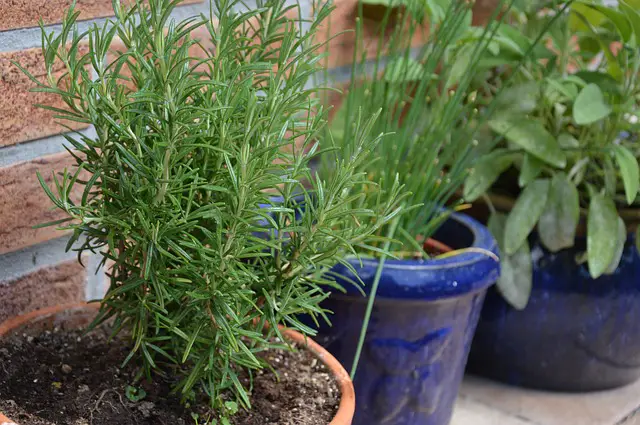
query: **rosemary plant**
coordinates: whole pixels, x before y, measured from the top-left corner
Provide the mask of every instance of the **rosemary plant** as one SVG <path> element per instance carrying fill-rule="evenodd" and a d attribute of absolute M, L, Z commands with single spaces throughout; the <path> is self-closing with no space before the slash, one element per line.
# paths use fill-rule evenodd
<path fill-rule="evenodd" d="M 303 33 L 301 22 L 288 18 L 295 9 L 283 0 L 259 0 L 255 9 L 243 11 L 239 0 L 216 0 L 209 17 L 199 16 L 176 24 L 170 15 L 180 0 L 151 0 L 125 8 L 113 0 L 115 18 L 81 33 L 76 24 L 79 13 L 71 7 L 58 34 L 42 32 L 46 74 L 42 81 L 30 75 L 38 91 L 56 94 L 67 106 L 63 109 L 52 109 L 62 121 L 76 121 L 94 125 L 96 137 L 76 133 L 66 137 L 77 166 L 54 176 L 55 188 L 49 188 L 40 176 L 42 186 L 56 207 L 64 211 L 68 217 L 50 224 L 74 231 L 67 248 L 101 253 L 104 264 L 111 259 L 110 285 L 94 325 L 113 319 L 114 333 L 128 329 L 133 347 L 124 364 L 134 359 L 141 361 L 141 373 L 150 378 L 155 371 L 177 377 L 174 390 L 185 400 L 206 392 L 217 417 L 226 416 L 225 401 L 250 408 L 248 393 L 239 378 L 241 370 L 254 370 L 265 366 L 256 354 L 272 346 L 272 336 L 282 337 L 277 325 L 283 324 L 308 334 L 314 332 L 296 319 L 296 314 L 325 315 L 318 305 L 326 296 L 321 287 L 335 284 L 324 272 L 347 254 L 368 246 L 373 235 L 400 211 L 401 185 L 386 185 L 383 191 L 369 181 L 363 172 L 381 137 L 370 137 L 375 117 L 356 123 L 352 141 L 353 155 L 344 158 L 329 150 L 319 150 L 316 141 L 326 122 L 326 112 L 317 102 L 319 89 L 308 84 L 319 60 L 314 34 L 331 9 L 324 6 Z M 333 163 L 333 172 L 319 179 L 310 168 L 310 161 L 320 155 Z M 205 31 L 215 47 L 210 51 L 192 35 L 196 29 Z M 354 207 L 365 192 L 376 196 L 365 208 Z M 79 48 L 83 40 L 89 40 L 88 53 Z M 54 73 L 54 64 L 61 64 L 64 74 Z"/>

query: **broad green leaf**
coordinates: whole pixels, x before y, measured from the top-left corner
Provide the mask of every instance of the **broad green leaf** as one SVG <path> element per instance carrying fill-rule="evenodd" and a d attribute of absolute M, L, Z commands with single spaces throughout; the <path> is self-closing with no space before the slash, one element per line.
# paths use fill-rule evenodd
<path fill-rule="evenodd" d="M 595 35 L 591 34 L 592 35 L 584 35 L 578 39 L 578 47 L 581 52 L 588 53 L 594 55 L 598 54 L 601 51 L 602 45 L 599 39 Z"/>
<path fill-rule="evenodd" d="M 602 169 L 604 180 L 604 189 L 607 194 L 613 197 L 617 192 L 618 175 L 613 160 L 610 156 L 606 156 L 603 158 Z"/>
<path fill-rule="evenodd" d="M 561 103 L 555 103 L 553 106 L 553 113 L 555 117 L 556 120 L 563 120 L 567 109 L 567 106 Z M 557 143 L 560 145 L 560 142 Z"/>
<path fill-rule="evenodd" d="M 424 67 L 414 59 L 402 57 L 391 60 L 386 66 L 384 76 L 384 80 L 388 82 L 398 83 L 402 83 L 420 80 L 424 77 Z"/>
<path fill-rule="evenodd" d="M 618 231 L 616 235 L 616 247 L 614 251 L 613 259 L 604 274 L 613 274 L 619 266 L 624 250 L 627 238 L 627 231 L 626 226 L 623 220 L 618 216 Z"/>
<path fill-rule="evenodd" d="M 557 173 L 552 179 L 548 197 L 544 211 L 541 216 L 538 223 L 538 231 L 541 241 L 550 251 L 555 252 L 573 246 L 580 213 L 579 198 L 579 194 L 577 189 L 564 173 Z"/>
<path fill-rule="evenodd" d="M 561 81 L 564 83 L 572 83 L 581 88 L 585 86 L 587 83 L 585 80 L 576 74 L 572 75 L 568 75 L 563 77 Z"/>
<path fill-rule="evenodd" d="M 558 137 L 558 143 L 561 148 L 566 149 L 576 148 L 580 146 L 580 144 L 578 140 L 570 134 L 568 133 L 561 133 Z"/>
<path fill-rule="evenodd" d="M 506 88 L 495 100 L 498 109 L 514 113 L 528 113 L 532 111 L 536 108 L 539 95 L 540 95 L 539 83 L 535 81 L 531 81 Z"/>
<path fill-rule="evenodd" d="M 524 55 L 524 54 L 530 46 L 531 42 L 524 34 L 514 27 L 507 25 L 501 25 L 498 31 L 498 36 L 496 37 L 496 41 L 500 42 L 501 46 L 519 55 Z"/>
<path fill-rule="evenodd" d="M 498 42 L 494 41 L 487 43 L 487 51 L 495 56 L 496 54 L 497 56 L 500 52 L 500 45 Z"/>
<path fill-rule="evenodd" d="M 545 91 L 545 97 L 549 99 L 550 102 L 564 101 L 565 99 L 570 101 L 574 101 L 578 94 L 578 89 L 575 83 L 563 81 L 559 79 L 551 78 L 547 78 L 546 81 L 548 84 Z"/>
<path fill-rule="evenodd" d="M 500 44 L 502 48 L 509 50 L 512 53 L 517 54 L 518 58 L 523 57 L 529 50 L 534 41 L 528 38 L 520 29 L 510 25 L 501 25 L 496 36 L 492 39 Z M 530 53 L 532 58 L 540 59 L 541 58 L 549 58 L 554 54 L 542 43 L 537 43 L 537 44 Z"/>
<path fill-rule="evenodd" d="M 480 159 L 474 167 L 468 178 L 466 179 L 463 194 L 464 199 L 469 202 L 473 202 L 488 190 L 496 180 L 512 163 L 514 155 L 505 153 L 507 150 L 497 150 Z"/>
<path fill-rule="evenodd" d="M 532 287 L 532 259 L 528 243 L 525 242 L 513 255 L 501 254 L 501 273 L 497 283 L 497 288 L 506 301 L 516 309 L 521 310 L 525 308 L 529 299 Z M 498 244 L 503 252 L 504 229 L 506 224 L 507 219 L 505 215 L 500 213 L 491 214 L 488 224 L 489 229 L 498 242 Z"/>
<path fill-rule="evenodd" d="M 519 178 L 518 182 L 520 187 L 524 187 L 537 178 L 540 174 L 543 168 L 544 163 L 532 155 L 528 154 L 525 154 L 521 170 L 520 171 Z"/>
<path fill-rule="evenodd" d="M 607 19 L 604 15 L 598 11 L 591 8 L 589 5 L 582 2 L 574 2 L 570 7 L 571 12 L 569 16 L 569 26 L 573 32 L 588 32 L 589 28 L 585 22 L 577 16 L 580 15 L 590 24 L 594 27 L 598 27 Z"/>
<path fill-rule="evenodd" d="M 504 251 L 504 235 L 507 217 L 505 213 L 495 212 L 491 214 L 487 223 L 487 227 L 496 240 L 501 251 Z"/>
<path fill-rule="evenodd" d="M 125 394 L 126 396 L 130 401 L 135 403 L 142 400 L 146 397 L 147 394 L 145 390 L 141 388 L 137 388 L 132 386 L 127 386 L 125 389 Z"/>
<path fill-rule="evenodd" d="M 449 74 L 446 81 L 446 87 L 448 88 L 457 84 L 468 71 L 470 66 L 470 62 L 473 56 L 474 46 L 470 44 L 467 44 L 458 49 L 452 64 L 449 69 Z"/>
<path fill-rule="evenodd" d="M 616 81 L 623 82 L 623 78 L 624 74 L 621 66 L 618 62 L 616 55 L 614 55 L 610 48 L 610 46 L 606 44 L 600 39 L 601 49 L 604 53 L 607 60 L 608 72 Z"/>
<path fill-rule="evenodd" d="M 637 9 L 632 8 L 628 3 L 623 0 L 619 0 L 619 6 L 626 16 L 630 23 L 633 29 L 634 34 L 635 45 L 637 48 L 640 41 L 640 14 Z"/>
<path fill-rule="evenodd" d="M 592 123 L 600 120 L 608 116 L 612 111 L 611 107 L 605 102 L 602 92 L 598 86 L 592 83 L 586 86 L 579 94 L 575 101 L 573 108 L 573 118 L 578 125 L 583 125 Z"/>
<path fill-rule="evenodd" d="M 544 209 L 547 199 L 550 186 L 550 181 L 547 179 L 538 179 L 529 184 L 521 193 L 507 219 L 504 242 L 506 254 L 513 255 L 522 245 L 526 240 L 538 221 Z"/>
<path fill-rule="evenodd" d="M 448 0 L 426 0 L 426 6 L 425 4 L 427 14 L 430 18 L 430 22 L 436 24 L 441 22 L 445 17 L 448 4 Z M 417 2 L 418 4 L 421 2 Z"/>
<path fill-rule="evenodd" d="M 591 38 L 586 36 L 581 37 L 581 49 L 588 48 L 593 53 L 597 53 L 591 49 L 599 44 L 599 50 L 605 53 L 609 72 L 613 78 L 619 81 L 622 79 L 623 73 L 619 63 L 609 48 L 609 42 L 598 34 L 598 28 L 603 26 L 606 22 L 608 15 L 601 12 L 597 7 L 593 8 L 592 6 L 600 6 L 582 2 L 574 2 L 571 7 L 572 11 L 569 18 L 569 26 L 574 32 L 578 32 L 591 34 Z M 618 24 L 622 25 L 627 36 L 631 36 L 631 25 L 622 14 L 612 9 L 601 6 L 605 9 L 611 10 L 614 15 L 622 15 L 622 19 L 619 23 L 614 22 L 619 31 Z M 583 41 L 589 41 L 589 45 L 584 45 Z"/>
<path fill-rule="evenodd" d="M 506 65 L 512 64 L 519 60 L 518 56 L 510 52 L 502 50 L 497 54 L 493 55 L 486 53 L 482 56 L 478 64 L 478 69 L 484 69 L 482 70 L 490 69 Z"/>
<path fill-rule="evenodd" d="M 452 45 L 463 37 L 469 31 L 472 26 L 473 14 L 470 8 L 465 11 L 462 19 L 459 24 L 455 26 L 454 30 L 454 34 L 449 42 L 451 46 Z M 416 0 L 405 0 L 410 2 Z"/>
<path fill-rule="evenodd" d="M 583 71 L 578 71 L 575 75 L 579 77 L 587 83 L 592 83 L 597 85 L 603 92 L 611 93 L 616 95 L 620 94 L 620 88 L 619 84 L 612 76 L 607 73 L 598 71 L 591 71 L 585 70 Z"/>
<path fill-rule="evenodd" d="M 617 244 L 618 224 L 618 217 L 614 202 L 609 198 L 602 194 L 596 194 L 591 200 L 588 213 L 587 232 L 587 250 L 589 271 L 593 279 L 600 277 L 607 269 L 613 260 Z"/>
<path fill-rule="evenodd" d="M 631 151 L 625 147 L 620 145 L 613 145 L 612 147 L 615 158 L 618 164 L 625 188 L 627 203 L 632 204 L 635 200 L 640 189 L 640 168 L 637 160 Z"/>
<path fill-rule="evenodd" d="M 237 413 L 238 411 L 238 405 L 236 402 L 232 401 L 226 401 L 224 404 L 226 409 L 228 410 L 231 415 L 233 415 Z"/>
<path fill-rule="evenodd" d="M 603 15 L 611 21 L 615 26 L 621 36 L 625 42 L 629 41 L 633 31 L 632 25 L 625 15 L 614 8 L 596 4 L 588 4 L 589 7 L 597 11 Z M 602 22 L 599 24 L 602 25 Z"/>
<path fill-rule="evenodd" d="M 560 148 L 556 140 L 544 127 L 539 121 L 524 117 L 510 116 L 504 116 L 495 118 L 489 122 L 489 126 L 497 133 L 503 136 L 509 141 L 518 145 L 533 155 L 549 164 L 559 168 L 564 168 L 566 165 L 566 158 L 564 153 Z"/>

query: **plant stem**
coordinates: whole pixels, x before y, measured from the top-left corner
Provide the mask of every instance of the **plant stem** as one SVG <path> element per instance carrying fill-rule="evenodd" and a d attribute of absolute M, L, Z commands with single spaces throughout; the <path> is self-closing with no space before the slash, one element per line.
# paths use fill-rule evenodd
<path fill-rule="evenodd" d="M 563 43 L 560 60 L 560 72 L 563 77 L 567 75 L 567 70 L 570 53 L 569 51 L 570 47 L 571 33 L 569 25 L 566 25 L 563 35 Z"/>
<path fill-rule="evenodd" d="M 390 225 L 384 247 L 385 254 L 382 254 L 380 258 L 369 297 L 361 330 L 358 343 L 350 374 L 352 380 L 354 379 L 357 369 L 365 339 L 378 287 L 385 261 L 389 248 L 399 222 L 399 216 L 396 216 Z"/>

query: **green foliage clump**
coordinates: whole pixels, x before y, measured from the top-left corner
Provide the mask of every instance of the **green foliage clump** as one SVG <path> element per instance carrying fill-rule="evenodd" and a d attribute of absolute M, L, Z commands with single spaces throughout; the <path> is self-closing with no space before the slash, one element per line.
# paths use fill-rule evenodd
<path fill-rule="evenodd" d="M 502 52 L 495 52 L 487 57 L 504 68 L 502 72 L 483 83 L 479 90 L 488 98 L 503 89 L 497 114 L 489 123 L 489 137 L 497 137 L 497 145 L 483 157 L 466 183 L 465 196 L 470 202 L 491 190 L 497 209 L 505 209 L 500 195 L 517 198 L 508 215 L 495 211 L 489 223 L 503 250 L 503 272 L 497 286 L 517 309 L 526 306 L 531 287 L 531 256 L 527 237 L 536 229 L 542 244 L 553 253 L 574 246 L 581 222 L 586 225 L 587 241 L 586 252 L 576 260 L 586 262 L 592 278 L 615 272 L 619 264 L 627 238 L 627 226 L 638 217 L 640 178 L 638 135 L 638 109 L 640 58 L 640 3 L 636 0 L 621 0 L 617 6 L 605 6 L 597 2 L 577 1 L 549 4 L 545 14 L 535 7 L 521 9 L 515 15 L 510 45 L 518 46 L 533 31 L 556 16 L 556 22 L 545 36 L 545 51 L 540 60 L 532 61 L 515 72 L 511 68 L 512 61 Z M 512 77 L 508 85 L 504 80 L 504 74 Z"/>
<path fill-rule="evenodd" d="M 508 11 L 515 1 L 499 1 L 490 19 L 481 26 L 473 25 L 473 0 L 359 0 L 356 24 L 356 41 L 350 78 L 343 102 L 339 107 L 331 124 L 331 137 L 322 138 L 327 145 L 343 152 L 343 157 L 348 157 L 359 134 L 357 123 L 361 114 L 381 113 L 374 125 L 374 132 L 388 134 L 384 141 L 375 147 L 374 159 L 361 170 L 386 193 L 399 185 L 407 190 L 404 213 L 379 231 L 378 235 L 388 236 L 384 243 L 361 247 L 361 255 L 378 256 L 377 272 L 371 286 L 362 329 L 351 372 L 355 376 L 382 271 L 389 250 L 397 257 L 420 260 L 430 257 L 425 248 L 426 242 L 455 209 L 451 201 L 464 182 L 475 162 L 479 144 L 476 135 L 495 110 L 497 99 L 481 110 L 474 85 L 476 74 L 486 68 L 487 54 L 508 40 L 502 20 L 498 18 L 503 8 Z M 363 38 L 365 20 L 370 26 L 372 14 L 378 16 L 376 27 L 377 44 L 373 50 Z M 535 56 L 538 38 L 524 44 L 514 60 L 518 65 Z M 366 196 L 359 199 L 358 208 L 371 208 L 376 202 L 376 196 Z M 320 168 L 322 172 L 330 173 L 334 165 L 325 163 Z M 376 10 L 384 6 L 382 17 L 365 9 L 372 7 Z M 481 250 L 483 254 L 495 257 L 491 252 Z M 444 255 L 457 255 L 458 250 Z M 459 251 L 474 249 L 466 246 Z M 417 40 L 422 46 L 415 48 Z"/>
<path fill-rule="evenodd" d="M 406 201 L 407 209 L 413 211 L 399 217 L 394 236 L 399 242 L 394 251 L 399 257 L 428 258 L 421 241 L 430 237 L 452 211 L 445 208 L 463 184 L 475 161 L 478 147 L 478 131 L 494 112 L 497 101 L 480 109 L 474 84 L 476 75 L 486 68 L 487 53 L 506 41 L 505 24 L 497 17 L 501 8 L 510 9 L 512 1 L 500 1 L 489 21 L 481 26 L 473 25 L 473 3 L 465 0 L 433 0 L 425 3 L 402 0 L 360 0 L 356 33 L 357 45 L 351 75 L 343 103 L 339 108 L 331 125 L 336 146 L 349 148 L 356 134 L 354 123 L 359 114 L 381 110 L 380 117 L 375 124 L 375 131 L 390 135 L 376 147 L 376 159 L 366 171 L 372 180 L 387 188 L 399 182 L 410 194 Z M 374 57 L 369 57 L 362 35 L 367 7 L 382 3 L 387 7 L 384 16 L 375 24 L 379 38 Z M 516 63 L 524 62 L 535 55 L 536 39 L 527 42 L 513 58 Z M 414 47 L 416 39 L 425 41 L 421 47 Z"/>
<path fill-rule="evenodd" d="M 104 263 L 111 261 L 110 285 L 95 325 L 112 319 L 116 332 L 129 329 L 133 347 L 126 361 L 139 359 L 148 378 L 157 370 L 178 377 L 174 390 L 186 400 L 204 391 L 220 416 L 225 416 L 225 401 L 234 400 L 244 408 L 250 407 L 247 390 L 239 380 L 241 370 L 254 370 L 265 366 L 256 354 L 270 347 L 273 336 L 281 336 L 278 326 L 283 324 L 308 334 L 314 332 L 296 319 L 297 315 L 325 316 L 318 304 L 327 296 L 322 285 L 336 285 L 326 271 L 348 253 L 368 244 L 378 229 L 399 213 L 400 185 L 383 192 L 360 171 L 381 138 L 369 136 L 374 117 L 358 124 L 350 155 L 345 158 L 332 149 L 319 150 L 316 142 L 326 122 L 326 112 L 318 105 L 319 89 L 308 84 L 320 60 L 314 34 L 331 9 L 324 6 L 312 23 L 289 18 L 296 9 L 281 0 L 260 0 L 256 8 L 244 11 L 239 0 L 215 0 L 209 17 L 196 17 L 177 23 L 170 17 L 179 0 L 151 0 L 125 8 L 114 0 L 114 18 L 80 33 L 76 24 L 79 13 L 71 7 L 58 34 L 42 32 L 46 74 L 42 81 L 31 76 L 39 91 L 54 94 L 67 105 L 62 109 L 52 108 L 59 119 L 93 125 L 96 137 L 77 133 L 66 136 L 76 166 L 55 176 L 53 190 L 39 179 L 55 206 L 69 217 L 51 224 L 74 231 L 68 248 L 101 253 Z M 319 180 L 309 162 L 320 156 L 333 163 L 333 172 Z M 354 207 L 365 193 L 376 200 L 363 209 Z M 192 36 L 201 33 L 213 48 Z M 80 47 L 88 39 L 88 51 Z"/>

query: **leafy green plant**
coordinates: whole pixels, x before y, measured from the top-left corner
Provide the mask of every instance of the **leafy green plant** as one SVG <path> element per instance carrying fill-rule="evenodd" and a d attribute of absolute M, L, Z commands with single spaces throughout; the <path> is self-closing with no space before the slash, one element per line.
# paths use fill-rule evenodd
<path fill-rule="evenodd" d="M 471 202 L 488 192 L 518 197 L 507 218 L 494 211 L 489 224 L 501 244 L 503 273 L 498 286 L 507 300 L 517 308 L 525 308 L 531 288 L 531 258 L 527 238 L 535 228 L 543 245 L 552 252 L 573 246 L 582 217 L 586 219 L 587 244 L 585 257 L 590 274 L 594 278 L 614 272 L 619 263 L 627 236 L 623 209 L 628 205 L 637 207 L 639 203 L 640 172 L 638 162 L 637 125 L 640 59 L 640 13 L 636 2 L 621 1 L 614 7 L 583 1 L 552 4 L 544 15 L 535 10 L 524 14 L 524 18 L 516 28 L 514 43 L 551 16 L 561 16 L 547 38 L 548 51 L 543 60 L 532 62 L 518 70 L 503 93 L 500 110 L 488 124 L 492 133 L 502 139 L 477 165 L 465 184 L 464 197 Z M 490 97 L 504 82 L 497 78 L 484 84 L 480 89 Z M 509 179 L 517 179 L 517 186 L 507 184 Z M 559 8 L 569 6 L 568 13 L 561 13 Z"/>
<path fill-rule="evenodd" d="M 141 388 L 137 388 L 132 386 L 127 386 L 125 389 L 125 397 L 132 402 L 136 403 L 144 399 L 147 395 L 145 390 Z"/>
<path fill-rule="evenodd" d="M 93 124 L 96 137 L 76 133 L 66 137 L 77 166 L 54 175 L 54 188 L 41 184 L 55 206 L 68 216 L 51 224 L 74 232 L 66 248 L 101 253 L 104 263 L 111 260 L 110 284 L 94 326 L 113 319 L 114 335 L 126 328 L 133 347 L 124 364 L 136 358 L 142 364 L 141 373 L 151 378 L 155 370 L 177 377 L 174 391 L 186 400 L 205 392 L 223 423 L 238 407 L 250 408 L 247 390 L 240 380 L 241 371 L 251 371 L 266 366 L 257 353 L 276 345 L 271 337 L 283 339 L 278 326 L 282 324 L 311 335 L 314 331 L 295 319 L 298 314 L 326 315 L 318 305 L 327 295 L 322 287 L 335 284 L 325 272 L 348 253 L 363 249 L 377 231 L 399 213 L 402 197 L 400 184 L 381 191 L 362 172 L 381 138 L 370 136 L 375 116 L 357 123 L 349 157 L 340 156 L 332 149 L 319 150 L 317 141 L 326 123 L 326 112 L 317 101 L 321 88 L 309 88 L 309 79 L 317 70 L 319 46 L 313 37 L 331 9 L 324 6 L 302 32 L 302 21 L 288 18 L 297 9 L 282 0 L 260 0 L 255 8 L 243 11 L 239 0 L 216 0 L 209 16 L 196 17 L 177 23 L 170 17 L 179 0 L 151 0 L 125 8 L 114 0 L 114 17 L 81 33 L 75 23 L 80 13 L 70 8 L 57 35 L 41 28 L 46 74 L 41 80 L 27 73 L 37 86 L 34 90 L 58 95 L 67 108 L 51 108 L 60 120 Z M 314 158 L 327 156 L 334 170 L 318 179 L 309 164 Z M 202 29 L 214 47 L 210 50 L 191 34 Z M 366 192 L 377 199 L 363 207 L 355 207 Z M 79 46 L 88 39 L 88 52 Z M 306 208 L 297 206 L 301 196 Z M 256 236 L 268 231 L 270 238 Z"/>

